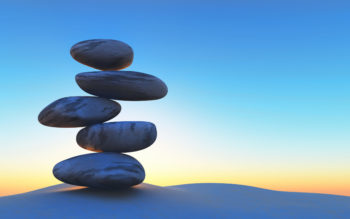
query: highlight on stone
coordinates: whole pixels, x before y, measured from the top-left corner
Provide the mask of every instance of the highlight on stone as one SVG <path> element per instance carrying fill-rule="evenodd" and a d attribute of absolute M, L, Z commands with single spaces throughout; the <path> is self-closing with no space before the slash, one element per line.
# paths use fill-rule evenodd
<path fill-rule="evenodd" d="M 38 117 L 39 122 L 44 125 L 54 127 L 85 127 L 78 132 L 76 140 L 80 147 L 97 153 L 86 154 L 67 159 L 56 164 L 53 170 L 54 176 L 61 181 L 70 184 L 105 189 L 114 189 L 130 187 L 142 183 L 145 177 L 145 171 L 141 164 L 134 158 L 122 153 L 142 150 L 152 145 L 157 137 L 156 127 L 152 122 L 138 121 L 124 121 L 104 123 L 118 115 L 122 109 L 119 103 L 110 99 L 135 101 L 160 99 L 167 95 L 168 89 L 165 83 L 160 79 L 152 75 L 133 71 L 117 71 L 129 66 L 133 61 L 133 49 L 127 44 L 117 40 L 105 39 L 95 39 L 80 42 L 74 45 L 70 51 L 73 58 L 78 62 L 103 71 L 87 72 L 77 74 L 75 79 L 80 88 L 93 96 L 79 96 L 65 97 L 57 100 L 50 104 L 41 111 Z"/>

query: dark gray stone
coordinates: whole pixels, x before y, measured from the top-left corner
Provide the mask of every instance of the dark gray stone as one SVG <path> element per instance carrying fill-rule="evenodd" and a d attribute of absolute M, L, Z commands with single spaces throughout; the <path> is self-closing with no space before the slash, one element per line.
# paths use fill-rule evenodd
<path fill-rule="evenodd" d="M 110 123 L 106 123 L 93 125 L 85 128 L 79 131 L 77 135 L 77 143 L 83 148 L 93 151 L 99 152 L 103 151 L 108 152 L 129 152 L 141 150 L 146 148 L 153 144 L 156 139 L 157 135 L 156 127 L 153 123 L 147 122 L 112 122 Z"/>
<path fill-rule="evenodd" d="M 163 97 L 167 94 L 168 90 L 166 84 L 158 78 L 154 76 L 147 74 L 138 72 L 130 71 L 101 71 L 97 72 L 88 72 L 80 73 L 76 75 L 76 81 L 80 88 L 90 94 L 98 96 L 112 99 L 123 100 L 131 100 L 135 101 L 140 100 L 152 100 L 159 99 Z"/>
<path fill-rule="evenodd" d="M 145 179 L 145 173 L 143 167 L 136 159 L 130 156 L 123 154 L 108 152 L 102 153 L 94 153 L 77 156 L 60 162 L 53 167 L 53 175 L 59 180 L 63 182 L 75 185 L 106 189 L 123 188 L 139 184 Z"/>
<path fill-rule="evenodd" d="M 127 67 L 132 64 L 133 58 L 133 51 L 131 47 L 127 44 L 123 42 L 115 40 L 107 39 L 95 39 L 91 40 L 82 41 L 72 46 L 70 53 L 73 58 L 77 61 L 88 66 L 101 70 L 119 70 Z"/>
<path fill-rule="evenodd" d="M 41 111 L 38 117 L 39 122 L 44 125 L 48 126 L 57 127 L 81 127 L 95 124 L 104 122 L 111 119 L 119 114 L 121 110 L 120 104 L 114 101 L 103 98 L 95 97 L 89 97 L 80 96 L 76 97 L 67 97 L 56 100 Z"/>

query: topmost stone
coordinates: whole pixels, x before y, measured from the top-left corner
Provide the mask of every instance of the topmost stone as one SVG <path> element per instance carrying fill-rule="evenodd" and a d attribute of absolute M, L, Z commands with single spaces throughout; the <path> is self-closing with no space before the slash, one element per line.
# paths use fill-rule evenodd
<path fill-rule="evenodd" d="M 131 47 L 127 44 L 123 42 L 115 40 L 107 39 L 94 39 L 90 40 L 82 41 L 72 46 L 70 53 L 73 58 L 77 61 L 81 63 L 96 69 L 103 70 L 118 70 L 123 69 L 131 65 L 133 58 L 133 51 Z"/>

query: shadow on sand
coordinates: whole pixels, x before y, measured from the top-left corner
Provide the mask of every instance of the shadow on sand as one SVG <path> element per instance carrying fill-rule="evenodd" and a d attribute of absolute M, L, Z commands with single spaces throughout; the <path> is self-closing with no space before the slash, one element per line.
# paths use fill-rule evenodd
<path fill-rule="evenodd" d="M 154 188 L 152 188 L 153 186 L 143 184 L 141 185 L 135 186 L 130 188 L 110 189 L 105 189 L 91 188 L 79 186 L 72 186 L 65 188 L 61 188 L 55 191 L 56 194 L 64 195 L 68 195 L 81 196 L 108 199 L 120 199 L 124 200 L 127 198 L 134 198 L 139 197 L 151 192 L 152 189 L 154 193 Z"/>

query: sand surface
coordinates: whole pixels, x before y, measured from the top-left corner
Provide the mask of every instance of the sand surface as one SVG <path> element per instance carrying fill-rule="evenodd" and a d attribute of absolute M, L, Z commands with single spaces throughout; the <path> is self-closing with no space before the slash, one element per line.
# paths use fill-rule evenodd
<path fill-rule="evenodd" d="M 228 184 L 190 184 L 165 187 L 143 184 L 125 191 L 104 191 L 65 184 L 57 185 L 26 193 L 10 196 L 0 197 L 0 218 L 36 218 L 82 218 L 89 219 L 114 218 L 119 219 L 135 218 L 139 219 L 148 218 L 172 218 L 180 219 L 189 218 L 193 219 L 200 218 L 266 218 L 271 219 L 276 218 L 321 219 L 325 218 L 336 219 L 350 219 L 350 197 L 322 194 L 281 192 L 240 185 Z"/>

